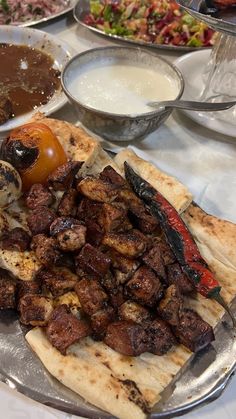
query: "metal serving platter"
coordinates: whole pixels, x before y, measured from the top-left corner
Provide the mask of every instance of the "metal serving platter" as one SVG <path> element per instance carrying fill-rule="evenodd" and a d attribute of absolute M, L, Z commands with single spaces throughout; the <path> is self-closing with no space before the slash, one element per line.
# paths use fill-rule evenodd
<path fill-rule="evenodd" d="M 73 10 L 77 2 L 77 0 L 65 0 L 65 8 L 61 11 L 57 13 L 51 15 L 47 17 L 41 19 L 28 21 L 26 22 L 20 22 L 16 25 L 19 26 L 26 27 L 38 25 L 38 24 L 47 22 L 51 20 L 59 17 Z"/>
<path fill-rule="evenodd" d="M 15 312 L 10 310 L 1 312 L 0 321 L 0 380 L 35 400 L 52 407 L 71 413 L 94 419 L 104 419 L 112 418 L 112 416 L 87 403 L 77 395 L 62 385 L 47 372 L 37 357 L 31 350 L 24 338 L 26 330 L 21 328 Z M 150 418 L 155 419 L 167 419 L 187 412 L 204 403 L 209 403 L 220 395 L 229 381 L 236 368 L 236 345 L 235 330 L 232 329 L 230 320 L 226 315 L 216 328 L 216 341 L 194 356 L 190 360 L 163 393 L 162 401 L 156 405 Z M 236 315 L 236 298 L 232 308 Z"/>
<path fill-rule="evenodd" d="M 216 9 L 207 7 L 205 0 L 177 0 L 178 4 L 183 8 L 190 14 L 194 16 L 195 18 L 204 22 L 210 27 L 217 31 L 225 33 L 231 35 L 236 36 L 236 6 L 225 10 L 217 11 Z"/>
<path fill-rule="evenodd" d="M 139 46 L 143 46 L 148 47 L 155 49 L 159 49 L 175 51 L 184 51 L 188 52 L 190 51 L 209 48 L 210 47 L 199 47 L 179 46 L 163 44 L 156 44 L 148 42 L 141 41 L 137 41 L 124 37 L 116 35 L 111 34 L 107 34 L 103 31 L 94 27 L 88 25 L 84 22 L 84 18 L 90 11 L 90 0 L 79 0 L 75 6 L 73 11 L 74 17 L 79 24 L 97 34 L 105 37 L 111 40 L 119 42 L 123 42 Z"/>

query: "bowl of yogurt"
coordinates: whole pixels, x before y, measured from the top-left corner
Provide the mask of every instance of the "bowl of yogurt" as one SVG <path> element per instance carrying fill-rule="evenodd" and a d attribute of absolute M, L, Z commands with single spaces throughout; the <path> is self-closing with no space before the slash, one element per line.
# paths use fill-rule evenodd
<path fill-rule="evenodd" d="M 102 137 L 111 141 L 131 141 L 137 139 L 141 139 L 158 128 L 170 115 L 171 109 L 156 110 L 148 106 L 147 102 L 179 99 L 183 93 L 184 81 L 180 71 L 173 65 L 161 57 L 149 51 L 134 47 L 115 47 L 99 48 L 88 50 L 75 56 L 66 64 L 61 77 L 64 92 L 77 109 L 80 122 L 89 129 Z"/>

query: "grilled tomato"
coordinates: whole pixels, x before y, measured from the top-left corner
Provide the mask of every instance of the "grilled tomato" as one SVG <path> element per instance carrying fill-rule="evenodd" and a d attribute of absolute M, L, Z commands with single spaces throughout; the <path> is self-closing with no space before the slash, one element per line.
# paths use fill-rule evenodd
<path fill-rule="evenodd" d="M 65 152 L 59 141 L 48 126 L 42 123 L 34 122 L 22 126 L 13 130 L 7 139 L 3 141 L 1 151 L 2 159 L 12 164 L 20 173 L 24 190 L 28 189 L 35 183 L 45 183 L 48 175 L 58 167 L 67 161 L 67 157 Z"/>

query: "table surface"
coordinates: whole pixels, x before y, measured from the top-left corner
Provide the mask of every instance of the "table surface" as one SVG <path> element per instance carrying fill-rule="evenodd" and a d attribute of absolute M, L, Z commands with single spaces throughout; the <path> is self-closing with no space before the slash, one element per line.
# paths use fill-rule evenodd
<path fill-rule="evenodd" d="M 155 162 L 162 169 L 177 177 L 188 186 L 194 195 L 195 199 L 206 211 L 236 223 L 236 138 L 227 137 L 207 129 L 195 123 L 180 113 L 174 112 L 164 125 L 141 142 L 132 143 L 133 149 L 148 160 Z M 1 418 L 8 419 L 76 419 L 76 417 L 44 406 L 31 400 L 11 389 L 0 382 Z M 96 35 L 87 29 L 81 27 L 74 22 L 72 15 L 68 14 L 62 18 L 38 26 L 39 29 L 44 30 L 69 43 L 77 53 L 91 48 L 113 44 L 105 38 Z M 233 377 L 231 381 L 220 398 L 208 405 L 200 408 L 186 415 L 186 419 L 236 419 L 236 401 L 235 397 L 236 377 Z M 52 116 L 75 123 L 77 118 L 70 104 L 66 104 L 62 109 Z M 181 54 L 175 51 L 156 50 L 158 54 L 165 57 L 172 62 Z"/>

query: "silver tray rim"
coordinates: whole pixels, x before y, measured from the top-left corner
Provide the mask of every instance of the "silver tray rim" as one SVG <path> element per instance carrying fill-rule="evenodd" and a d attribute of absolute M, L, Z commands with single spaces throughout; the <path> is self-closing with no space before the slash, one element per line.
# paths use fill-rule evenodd
<path fill-rule="evenodd" d="M 89 0 L 76 0 L 76 4 L 73 9 L 73 15 L 76 21 L 83 27 L 93 32 L 110 40 L 134 45 L 144 47 L 155 49 L 157 50 L 160 49 L 168 51 L 174 51 L 178 52 L 179 51 L 184 52 L 197 51 L 203 49 L 208 49 L 213 48 L 209 46 L 203 47 L 176 46 L 165 44 L 158 44 L 150 43 L 142 41 L 137 41 L 124 37 L 118 35 L 108 34 L 101 30 L 97 28 L 88 25 L 83 22 L 82 17 L 83 9 L 84 8 L 80 6 L 89 6 Z M 81 11 L 78 10 L 81 8 Z"/>

